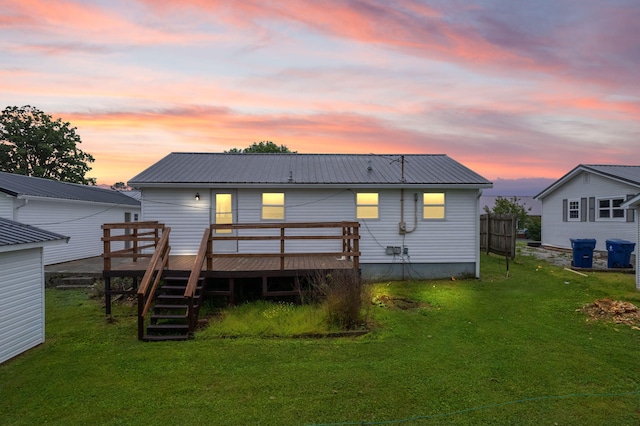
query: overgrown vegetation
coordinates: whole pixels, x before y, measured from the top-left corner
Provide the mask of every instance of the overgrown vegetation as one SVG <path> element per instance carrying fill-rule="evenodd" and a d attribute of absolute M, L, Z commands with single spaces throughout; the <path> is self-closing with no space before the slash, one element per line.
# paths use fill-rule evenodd
<path fill-rule="evenodd" d="M 362 337 L 319 339 L 266 338 L 250 326 L 245 336 L 224 340 L 214 332 L 222 323 L 212 322 L 207 330 L 196 333 L 196 339 L 184 342 L 143 343 L 136 340 L 135 308 L 120 303 L 114 306 L 114 323 L 106 322 L 101 302 L 90 300 L 84 292 L 46 290 L 47 338 L 46 343 L 0 366 L 0 417 L 3 425 L 62 424 L 154 425 L 177 424 L 386 424 L 491 425 L 588 424 L 640 424 L 640 387 L 640 332 L 625 324 L 593 320 L 581 307 L 605 298 L 640 305 L 632 274 L 591 273 L 586 278 L 530 257 L 518 257 L 510 265 L 510 278 L 506 278 L 503 258 L 482 255 L 482 279 L 378 283 L 373 286 L 369 317 L 379 325 Z M 296 323 L 306 308 L 262 302 L 237 308 L 237 322 L 251 324 L 258 318 Z"/>
<path fill-rule="evenodd" d="M 329 273 L 318 272 L 311 280 L 307 302 L 320 304 L 329 327 L 338 330 L 348 330 L 366 328 L 366 324 L 368 309 L 362 309 L 369 307 L 370 295 L 368 288 L 362 281 L 358 273 L 352 270 L 336 270 Z"/>

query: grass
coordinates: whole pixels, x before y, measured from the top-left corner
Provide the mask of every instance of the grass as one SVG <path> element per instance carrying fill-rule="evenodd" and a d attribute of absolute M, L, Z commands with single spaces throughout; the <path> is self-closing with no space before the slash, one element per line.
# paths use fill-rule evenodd
<path fill-rule="evenodd" d="M 503 258 L 482 257 L 482 279 L 375 284 L 371 290 L 377 300 L 404 299 L 417 302 L 413 309 L 394 309 L 391 303 L 378 303 L 370 308 L 370 316 L 378 326 L 368 335 L 355 338 L 317 339 L 265 338 L 265 312 L 271 312 L 283 328 L 295 315 L 314 316 L 309 310 L 261 304 L 237 309 L 235 322 L 257 324 L 245 328 L 241 338 L 221 339 L 225 325 L 216 322 L 188 342 L 143 343 L 137 341 L 133 309 L 119 305 L 114 312 L 116 323 L 106 322 L 100 304 L 78 291 L 46 290 L 47 338 L 46 343 L 0 366 L 0 422 L 4 425 L 55 424 L 159 425 L 174 424 L 418 424 L 438 425 L 513 424 L 640 424 L 640 332 L 627 326 L 590 321 L 578 308 L 599 298 L 607 297 L 640 305 L 640 293 L 635 290 L 633 275 L 602 273 L 582 277 L 525 256 L 510 264 L 510 278 L 506 278 Z M 313 320 L 292 320 L 312 324 Z"/>

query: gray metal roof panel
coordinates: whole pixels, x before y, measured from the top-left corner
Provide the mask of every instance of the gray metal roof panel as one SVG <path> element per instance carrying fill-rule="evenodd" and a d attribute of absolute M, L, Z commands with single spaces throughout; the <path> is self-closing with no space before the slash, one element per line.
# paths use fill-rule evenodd
<path fill-rule="evenodd" d="M 608 176 L 623 180 L 636 185 L 640 185 L 640 166 L 616 165 L 584 165 L 584 167 Z"/>
<path fill-rule="evenodd" d="M 48 231 L 29 225 L 24 224 L 0 217 L 0 246 L 5 246 L 52 241 L 63 240 L 69 238 L 59 234 Z"/>
<path fill-rule="evenodd" d="M 533 197 L 536 198 L 544 198 L 551 193 L 565 184 L 569 180 L 579 173 L 585 171 L 594 173 L 623 181 L 631 185 L 640 186 L 640 166 L 618 165 L 598 165 L 580 164 L 574 168 Z"/>
<path fill-rule="evenodd" d="M 30 196 L 71 200 L 86 201 L 122 205 L 126 205 L 139 206 L 140 202 L 132 198 L 122 194 L 118 191 L 92 186 L 61 182 L 53 180 L 27 176 L 3 172 L 0 172 L 0 191 L 14 196 Z"/>
<path fill-rule="evenodd" d="M 449 184 L 491 185 L 490 181 L 445 155 L 431 155 L 415 154 L 399 155 L 347 154 L 285 154 L 171 153 L 130 180 L 129 184 L 133 186 L 143 186 L 147 184 L 273 184 Z M 404 182 L 402 178 L 402 158 L 404 158 Z"/>

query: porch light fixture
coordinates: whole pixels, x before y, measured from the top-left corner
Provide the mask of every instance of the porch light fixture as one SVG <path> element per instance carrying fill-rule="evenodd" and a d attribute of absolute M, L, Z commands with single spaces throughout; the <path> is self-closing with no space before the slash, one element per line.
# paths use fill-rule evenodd
<path fill-rule="evenodd" d="M 195 196 L 195 200 L 198 201 L 200 200 L 200 196 L 199 192 L 196 192 Z"/>

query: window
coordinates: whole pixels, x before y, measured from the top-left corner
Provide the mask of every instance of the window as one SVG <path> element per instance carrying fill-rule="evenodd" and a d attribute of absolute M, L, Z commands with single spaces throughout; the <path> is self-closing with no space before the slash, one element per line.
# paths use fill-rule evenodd
<path fill-rule="evenodd" d="M 581 203 L 579 199 L 576 199 L 572 200 L 568 200 L 568 210 L 567 217 L 568 221 L 580 221 L 581 219 L 580 214 L 581 208 L 580 203 Z"/>
<path fill-rule="evenodd" d="M 356 215 L 357 219 L 378 219 L 379 216 L 378 193 L 356 193 Z"/>
<path fill-rule="evenodd" d="M 215 224 L 229 224 L 233 223 L 232 198 L 232 194 L 220 193 L 215 195 Z M 232 229 L 216 229 L 216 234 L 225 234 L 232 233 Z"/>
<path fill-rule="evenodd" d="M 598 199 L 597 202 L 598 209 L 597 212 L 597 218 L 603 220 L 625 220 L 625 211 L 621 207 L 625 200 L 625 197 L 616 197 L 614 198 L 608 198 Z"/>
<path fill-rule="evenodd" d="M 423 219 L 445 219 L 445 193 L 423 193 Z"/>
<path fill-rule="evenodd" d="M 262 216 L 261 216 L 263 220 L 284 220 L 284 193 L 263 193 L 262 196 Z"/>

